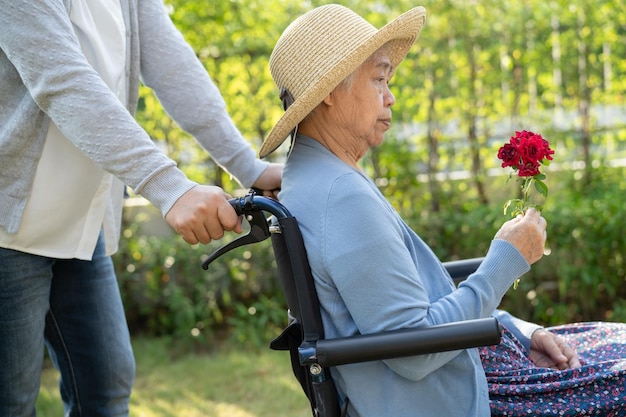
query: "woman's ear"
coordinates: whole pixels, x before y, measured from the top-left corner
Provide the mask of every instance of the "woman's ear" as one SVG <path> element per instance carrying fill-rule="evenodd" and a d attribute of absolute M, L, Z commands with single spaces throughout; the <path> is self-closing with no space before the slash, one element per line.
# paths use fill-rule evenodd
<path fill-rule="evenodd" d="M 323 103 L 328 106 L 333 106 L 334 104 L 334 95 L 335 91 L 333 90 L 331 93 L 326 96 L 322 102 Z"/>

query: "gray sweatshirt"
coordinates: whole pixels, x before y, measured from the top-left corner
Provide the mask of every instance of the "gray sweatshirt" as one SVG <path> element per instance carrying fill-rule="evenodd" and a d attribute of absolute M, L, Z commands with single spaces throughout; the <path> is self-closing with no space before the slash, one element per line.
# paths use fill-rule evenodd
<path fill-rule="evenodd" d="M 133 118 L 138 99 L 138 89 L 140 80 L 153 90 L 169 115 L 186 131 L 195 137 L 210 152 L 212 157 L 246 187 L 250 187 L 268 165 L 256 158 L 255 153 L 236 128 L 227 113 L 223 98 L 190 47 L 171 21 L 161 0 L 120 0 L 127 30 L 127 71 L 128 101 L 124 107 L 88 63 L 74 34 L 69 16 L 69 0 L 0 0 L 0 145 L 0 224 L 9 234 L 17 232 L 30 191 L 50 121 L 54 122 L 64 135 L 79 149 L 97 164 L 145 197 L 165 215 L 177 199 L 196 184 L 185 177 L 173 160 L 165 156 Z"/>

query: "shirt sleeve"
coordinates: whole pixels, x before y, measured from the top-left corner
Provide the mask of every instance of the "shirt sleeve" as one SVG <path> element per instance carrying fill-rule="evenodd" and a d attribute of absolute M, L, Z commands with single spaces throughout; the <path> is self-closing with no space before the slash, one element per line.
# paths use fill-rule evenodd
<path fill-rule="evenodd" d="M 543 327 L 534 323 L 528 322 L 516 317 L 505 311 L 501 310 L 496 310 L 493 315 L 502 325 L 512 332 L 515 337 L 519 340 L 526 350 L 527 354 L 530 354 L 530 346 L 532 335 L 536 330 Z"/>
<path fill-rule="evenodd" d="M 176 28 L 167 14 L 161 0 L 145 0 L 138 3 L 141 52 L 141 72 L 144 83 L 153 89 L 164 108 L 181 127 L 195 138 L 211 155 L 214 160 L 240 181 L 244 187 L 250 187 L 267 166 L 267 162 L 259 160 L 251 146 L 243 137 L 228 114 L 223 97 L 190 46 Z"/>
<path fill-rule="evenodd" d="M 161 152 L 148 135 L 135 121 L 133 117 L 102 80 L 89 64 L 74 33 L 68 12 L 62 0 L 0 0 L 0 25 L 4 28 L 0 32 L 0 48 L 14 66 L 29 94 L 39 107 L 70 141 L 97 165 L 114 175 L 148 199 L 165 214 L 179 197 L 195 185 L 176 167 L 176 163 Z"/>

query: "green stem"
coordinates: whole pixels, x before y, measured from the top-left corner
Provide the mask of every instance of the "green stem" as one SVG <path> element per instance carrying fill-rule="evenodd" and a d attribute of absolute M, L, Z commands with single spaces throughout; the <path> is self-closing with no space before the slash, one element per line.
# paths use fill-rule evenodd
<path fill-rule="evenodd" d="M 526 177 L 523 182 L 522 191 L 523 196 L 522 197 L 522 202 L 520 211 L 525 212 L 528 207 L 530 199 L 530 189 L 534 178 L 532 177 Z"/>

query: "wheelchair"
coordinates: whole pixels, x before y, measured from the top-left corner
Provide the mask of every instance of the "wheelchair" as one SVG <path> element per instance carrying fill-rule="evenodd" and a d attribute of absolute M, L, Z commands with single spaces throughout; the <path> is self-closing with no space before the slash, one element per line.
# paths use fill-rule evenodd
<path fill-rule="evenodd" d="M 501 326 L 495 318 L 478 319 L 420 328 L 405 329 L 331 339 L 325 339 L 318 298 L 303 241 L 296 219 L 281 202 L 257 194 L 252 190 L 244 197 L 236 198 L 229 201 L 237 213 L 248 222 L 250 229 L 248 233 L 213 252 L 201 265 L 206 271 L 210 264 L 222 255 L 241 246 L 260 242 L 270 237 L 276 261 L 278 278 L 287 303 L 287 325 L 280 335 L 269 344 L 271 349 L 289 351 L 293 372 L 309 401 L 313 417 L 345 417 L 347 408 L 347 402 L 341 408 L 329 367 L 347 364 L 478 347 L 499 344 L 502 332 Z M 476 270 L 483 258 L 474 258 L 443 263 L 452 277 L 458 282 Z"/>

